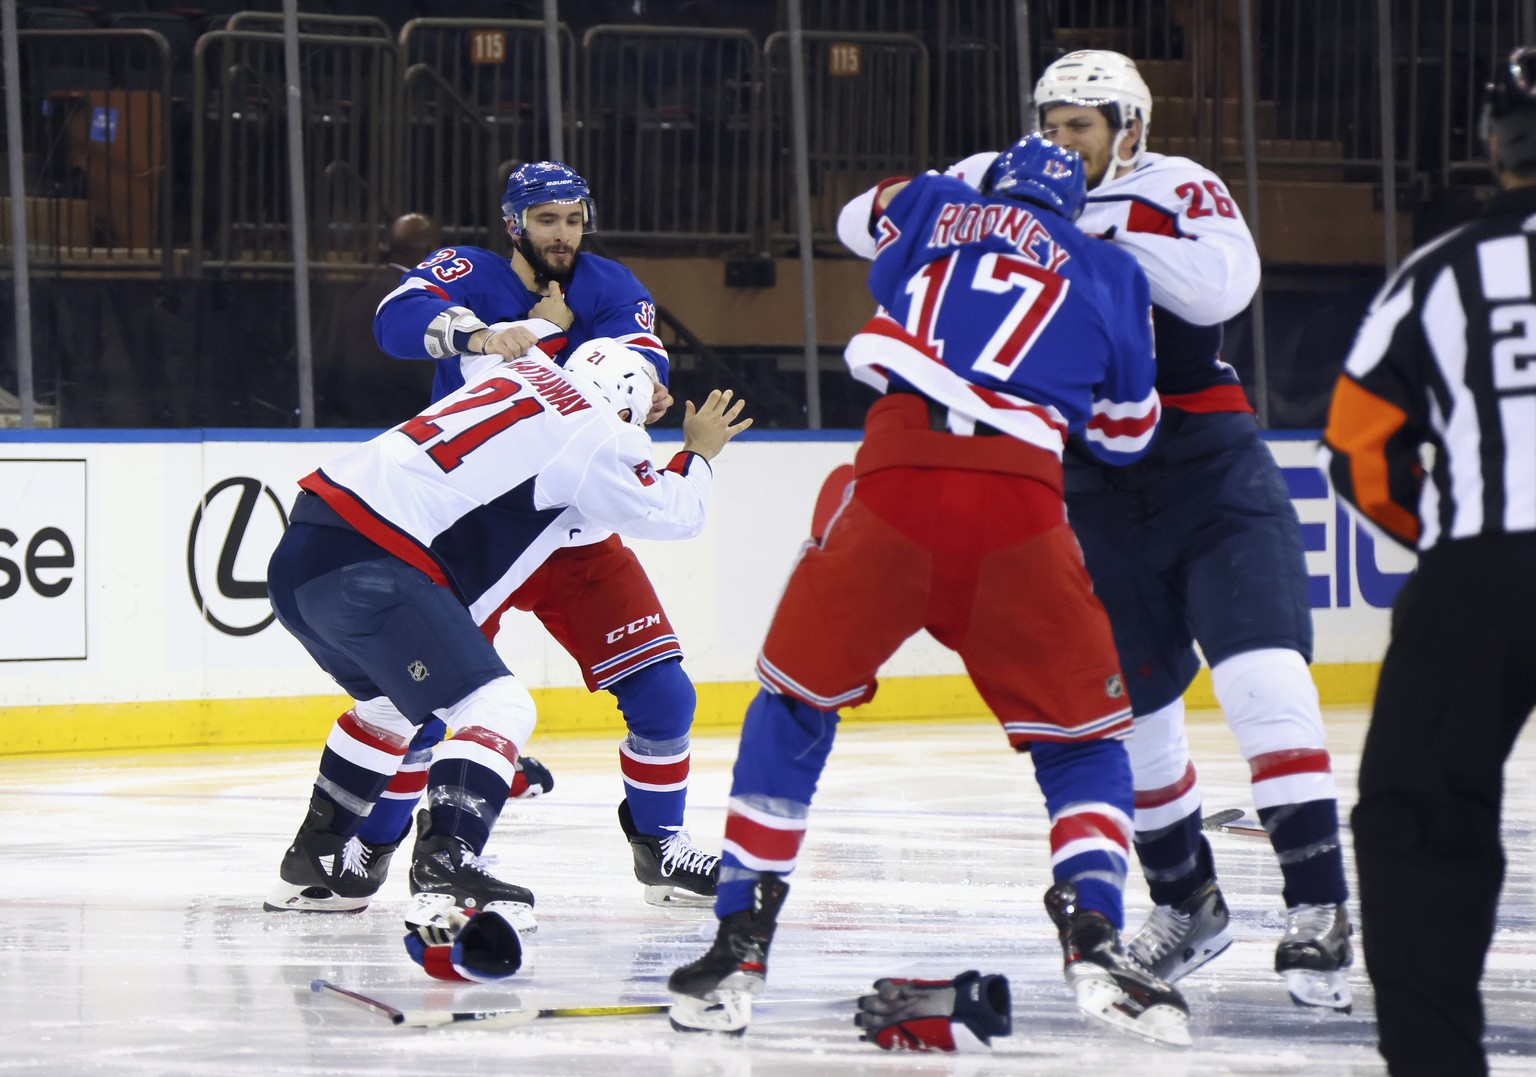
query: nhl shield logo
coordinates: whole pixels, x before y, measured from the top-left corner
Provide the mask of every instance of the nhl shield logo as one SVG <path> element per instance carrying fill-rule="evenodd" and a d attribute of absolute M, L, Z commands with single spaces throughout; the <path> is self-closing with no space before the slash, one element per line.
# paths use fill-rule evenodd
<path fill-rule="evenodd" d="M 1105 684 L 1106 695 L 1112 699 L 1117 699 L 1121 697 L 1125 694 L 1125 689 L 1121 675 L 1118 673 L 1107 678 Z"/>
<path fill-rule="evenodd" d="M 407 671 L 414 681 L 420 682 L 426 679 L 429 675 L 429 671 L 422 661 L 416 660 L 409 664 Z"/>

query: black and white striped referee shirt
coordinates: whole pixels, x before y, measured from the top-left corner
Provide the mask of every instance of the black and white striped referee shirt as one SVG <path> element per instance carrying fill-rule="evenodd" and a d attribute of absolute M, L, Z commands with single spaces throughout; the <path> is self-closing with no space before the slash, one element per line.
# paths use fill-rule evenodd
<path fill-rule="evenodd" d="M 1536 186 L 1505 191 L 1493 198 L 1474 221 L 1448 232 L 1414 252 L 1372 301 L 1335 389 L 1319 457 L 1339 495 L 1392 537 L 1423 552 L 1441 541 L 1490 533 L 1536 531 Z"/>

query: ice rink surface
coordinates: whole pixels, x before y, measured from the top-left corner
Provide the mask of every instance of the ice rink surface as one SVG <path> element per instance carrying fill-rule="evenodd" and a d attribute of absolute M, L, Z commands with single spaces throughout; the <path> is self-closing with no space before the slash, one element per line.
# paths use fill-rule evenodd
<path fill-rule="evenodd" d="M 1294 1008 L 1270 965 L 1281 920 L 1278 871 L 1264 839 L 1217 832 L 1211 837 L 1237 940 L 1229 953 L 1183 982 L 1192 1013 L 1193 1050 L 1164 1050 L 1118 1034 L 1077 1014 L 1062 979 L 1060 950 L 1040 902 L 1049 880 L 1045 814 L 1027 759 L 1012 755 L 994 722 L 847 726 L 840 735 L 814 808 L 805 847 L 770 959 L 769 988 L 747 1036 L 736 1040 L 672 1033 L 664 1016 L 544 1019 L 516 1029 L 410 1030 L 308 985 L 319 976 L 407 1009 L 490 1009 L 664 1002 L 667 972 L 704 951 L 715 923 L 708 909 L 658 909 L 644 904 L 617 821 L 617 738 L 538 739 L 528 749 L 556 774 L 552 796 L 509 804 L 487 850 L 501 875 L 535 890 L 540 924 L 524 971 L 503 985 L 450 985 L 431 980 L 406 957 L 401 941 L 408 843 L 376 902 L 360 915 L 263 914 L 260 905 L 305 806 L 320 750 L 0 760 L 0 1072 L 48 1074 L 579 1075 L 709 1077 L 814 1077 L 825 1074 L 1057 1074 L 1087 1077 L 1304 1074 L 1322 1077 L 1384 1073 L 1373 1048 L 1371 991 L 1357 954 L 1352 1017 Z M 1505 837 L 1510 866 L 1485 982 L 1493 1072 L 1536 1074 L 1536 740 L 1528 730 L 1507 770 Z M 896 1056 L 857 1040 L 851 1000 L 880 975 L 953 975 L 969 968 L 1006 973 L 1013 984 L 1015 1032 L 987 1056 Z M 1189 734 L 1210 811 L 1250 807 L 1246 768 L 1219 717 L 1192 714 Z M 735 736 L 696 738 L 689 824 L 699 845 L 718 850 Z M 1330 741 L 1344 809 L 1351 805 L 1364 713 L 1329 711 Z M 1149 906 L 1139 877 L 1128 888 L 1128 924 L 1136 926 Z"/>

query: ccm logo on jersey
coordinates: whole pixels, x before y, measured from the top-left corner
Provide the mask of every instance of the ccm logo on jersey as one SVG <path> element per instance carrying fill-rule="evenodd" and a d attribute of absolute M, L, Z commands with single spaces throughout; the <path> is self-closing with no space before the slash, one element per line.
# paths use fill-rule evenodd
<path fill-rule="evenodd" d="M 634 635 L 661 623 L 661 615 L 657 613 L 639 619 L 617 629 L 608 632 L 605 638 L 608 643 L 617 643 L 627 635 Z"/>

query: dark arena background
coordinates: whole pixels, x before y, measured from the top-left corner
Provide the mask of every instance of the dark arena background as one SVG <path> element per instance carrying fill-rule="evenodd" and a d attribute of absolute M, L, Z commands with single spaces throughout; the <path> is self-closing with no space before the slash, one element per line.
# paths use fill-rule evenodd
<path fill-rule="evenodd" d="M 1221 174 L 1256 229 L 1265 268 L 1262 317 L 1249 310 L 1228 326 L 1226 350 L 1270 429 L 1318 428 L 1333 378 L 1369 295 L 1410 246 L 1463 216 L 1489 188 L 1476 135 L 1475 98 L 1499 44 L 1514 39 L 1519 2 L 1393 2 L 1383 50 L 1376 3 L 1281 0 L 1254 2 L 1254 136 L 1245 139 L 1235 5 L 1206 0 L 811 0 L 802 12 L 811 258 L 802 262 L 795 182 L 787 10 L 772 0 L 616 0 L 559 5 L 558 48 L 562 152 L 590 181 L 599 210 L 594 248 L 623 258 L 654 291 L 682 396 L 720 382 L 752 395 L 761 427 L 856 427 L 870 398 L 841 372 L 839 348 L 870 309 L 861 269 L 832 231 L 838 206 L 875 179 L 933 168 L 1011 141 L 1031 124 L 1021 117 L 1021 82 L 1072 48 L 1111 47 L 1136 56 L 1155 97 L 1150 148 L 1194 158 Z M 496 199 L 509 169 L 551 153 L 546 33 L 539 1 L 300 3 L 301 126 L 291 132 L 285 105 L 280 4 L 106 1 L 79 5 L 18 4 L 22 189 L 2 191 L 0 243 L 9 243 L 10 197 L 25 203 L 37 424 L 74 427 L 299 426 L 289 145 L 302 147 L 316 426 L 383 427 L 417 384 L 371 349 L 368 310 L 388 278 L 381 246 L 396 215 L 425 212 L 441 223 L 443 242 L 505 248 Z M 18 394 L 14 333 L 0 339 L 0 391 Z M 807 338 L 801 275 L 814 270 L 815 339 Z M 4 322 L 14 324 L 14 289 L 0 290 Z"/>

